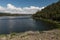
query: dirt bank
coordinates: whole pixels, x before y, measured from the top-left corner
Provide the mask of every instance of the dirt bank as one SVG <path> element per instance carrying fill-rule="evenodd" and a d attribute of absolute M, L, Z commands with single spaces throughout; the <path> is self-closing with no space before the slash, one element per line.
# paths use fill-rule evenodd
<path fill-rule="evenodd" d="M 60 30 L 59 29 L 55 29 L 53 30 L 45 31 L 41 32 L 35 31 L 30 31 L 22 33 L 14 33 L 2 36 L 0 36 L 0 40 L 60 40 Z"/>

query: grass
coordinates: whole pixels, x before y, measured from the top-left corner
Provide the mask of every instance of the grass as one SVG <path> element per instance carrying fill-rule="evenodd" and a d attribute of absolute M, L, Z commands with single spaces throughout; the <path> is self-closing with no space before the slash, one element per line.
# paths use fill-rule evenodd
<path fill-rule="evenodd" d="M 6 36 L 2 37 L 0 37 L 0 39 L 5 40 L 47 40 L 47 38 L 50 40 L 52 40 L 52 38 L 55 40 L 58 40 L 60 36 L 59 37 L 60 33 L 60 30 L 52 30 L 48 31 L 29 31 L 21 33 L 11 33 Z M 58 33 L 58 37 L 57 37 L 57 35 Z M 55 39 L 57 38 L 58 38 L 58 39 Z M 9 37 L 9 35 L 10 35 L 10 36 Z M 12 37 L 11 38 L 11 36 L 12 36 Z M 13 38 L 13 36 L 14 36 L 14 37 Z"/>
<path fill-rule="evenodd" d="M 4 37 L 8 35 L 6 34 L 0 34 L 0 37 Z"/>
<path fill-rule="evenodd" d="M 48 19 L 40 18 L 35 18 L 36 20 L 40 20 L 48 23 L 53 25 L 55 27 L 59 29 L 60 29 L 60 22 Z"/>

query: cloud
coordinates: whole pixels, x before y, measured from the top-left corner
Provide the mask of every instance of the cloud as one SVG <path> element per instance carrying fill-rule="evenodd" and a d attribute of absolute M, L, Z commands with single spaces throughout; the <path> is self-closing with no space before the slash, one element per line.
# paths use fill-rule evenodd
<path fill-rule="evenodd" d="M 12 9 L 16 9 L 16 7 L 11 4 L 7 4 L 7 8 Z"/>
<path fill-rule="evenodd" d="M 10 13 L 14 14 L 12 13 L 17 14 L 15 13 L 22 14 L 32 14 L 38 11 L 39 10 L 44 9 L 44 7 L 37 7 L 33 6 L 27 7 L 20 8 L 22 7 L 15 7 L 15 6 L 11 4 L 7 4 L 7 7 L 4 7 L 0 6 L 0 12 Z"/>

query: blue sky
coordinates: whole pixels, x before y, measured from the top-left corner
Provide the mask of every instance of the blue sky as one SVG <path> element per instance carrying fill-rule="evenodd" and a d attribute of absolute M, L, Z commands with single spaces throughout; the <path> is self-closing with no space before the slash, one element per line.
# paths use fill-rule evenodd
<path fill-rule="evenodd" d="M 40 6 L 38 7 L 46 6 L 53 3 L 59 1 L 57 0 L 0 0 L 0 4 L 1 6 L 5 6 L 9 3 L 15 5 L 16 7 L 20 7 L 33 6 Z"/>
<path fill-rule="evenodd" d="M 43 9 L 43 7 L 44 9 L 46 5 L 47 6 L 58 1 L 59 0 L 0 0 L 0 12 L 13 13 L 26 14 L 32 14 L 38 11 L 39 10 Z"/>

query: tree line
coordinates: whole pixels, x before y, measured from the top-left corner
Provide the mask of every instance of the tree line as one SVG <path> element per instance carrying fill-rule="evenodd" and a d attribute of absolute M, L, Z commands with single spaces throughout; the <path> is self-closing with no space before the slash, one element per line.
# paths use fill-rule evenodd
<path fill-rule="evenodd" d="M 54 3 L 46 7 L 40 11 L 36 12 L 36 14 L 33 14 L 33 17 L 36 18 L 42 18 L 49 19 L 53 20 L 60 21 L 60 1 L 56 2 L 58 3 Z"/>

